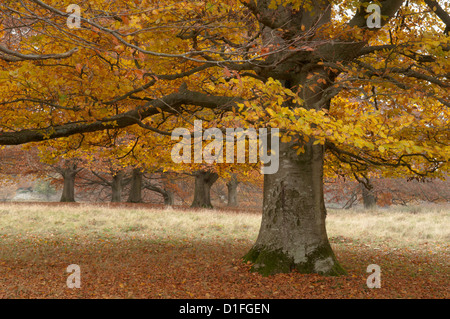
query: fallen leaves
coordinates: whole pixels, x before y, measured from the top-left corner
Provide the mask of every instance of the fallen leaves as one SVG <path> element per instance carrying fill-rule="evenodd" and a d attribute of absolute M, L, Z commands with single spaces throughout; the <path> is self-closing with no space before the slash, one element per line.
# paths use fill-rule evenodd
<path fill-rule="evenodd" d="M 191 299 L 204 298 L 292 298 L 296 299 L 313 298 L 448 298 L 448 279 L 444 262 L 448 256 L 443 250 L 440 255 L 431 255 L 424 251 L 374 249 L 362 244 L 349 244 L 341 239 L 333 248 L 342 265 L 350 272 L 347 276 L 335 277 L 325 277 L 314 274 L 289 273 L 266 277 L 249 272 L 250 265 L 242 262 L 240 258 L 250 247 L 252 243 L 220 242 L 201 240 L 177 243 L 142 239 L 97 239 L 80 237 L 70 241 L 60 238 L 48 238 L 43 241 L 36 238 L 1 238 L 0 248 L 5 251 L 14 249 L 16 253 L 13 259 L 0 261 L 0 295 L 4 298 L 185 298 Z M 381 266 L 382 289 L 369 289 L 366 285 L 366 266 L 375 262 Z M 65 267 L 73 262 L 81 266 L 81 289 L 67 289 Z"/>
<path fill-rule="evenodd" d="M 391 240 L 380 241 L 340 235 L 331 237 L 330 242 L 341 265 L 348 271 L 348 275 L 337 277 L 325 277 L 315 274 L 289 273 L 266 277 L 250 272 L 251 264 L 242 262 L 241 257 L 246 254 L 254 242 L 250 228 L 245 228 L 246 236 L 236 237 L 227 236 L 235 228 L 217 228 L 218 223 L 212 222 L 191 233 L 184 231 L 178 226 L 175 232 L 157 232 L 155 227 L 139 228 L 134 231 L 123 231 L 121 226 L 114 231 L 104 231 L 101 215 L 98 211 L 93 219 L 91 214 L 84 217 L 84 224 L 91 224 L 97 228 L 86 231 L 69 232 L 54 227 L 44 219 L 40 221 L 47 227 L 31 230 L 25 226 L 25 216 L 12 227 L 6 227 L 6 222 L 1 226 L 0 243 L 0 298 L 144 298 L 180 298 L 193 299 L 206 298 L 241 299 L 256 298 L 260 299 L 283 298 L 295 299 L 326 298 L 449 298 L 448 285 L 449 244 L 444 241 L 430 241 L 412 244 L 406 241 L 396 247 Z M 81 272 L 81 289 L 69 289 L 65 283 L 69 275 L 65 269 L 71 264 L 79 264 Z M 381 289 L 368 289 L 366 281 L 369 274 L 366 270 L 371 263 L 381 266 Z M 120 208 L 113 211 L 116 225 L 120 226 Z M 165 211 L 165 220 L 159 218 L 158 228 L 168 220 L 170 214 Z M 152 218 L 156 218 L 157 211 L 152 211 Z M 187 212 L 179 210 L 179 214 L 186 216 Z M 49 208 L 44 208 L 45 214 L 50 214 Z M 37 220 L 31 219 L 36 227 Z"/>

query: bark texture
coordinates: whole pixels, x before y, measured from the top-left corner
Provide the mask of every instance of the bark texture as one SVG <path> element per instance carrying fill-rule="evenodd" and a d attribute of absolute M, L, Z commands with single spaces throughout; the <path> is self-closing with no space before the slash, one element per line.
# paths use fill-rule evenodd
<path fill-rule="evenodd" d="M 365 183 L 367 184 L 360 183 L 361 190 L 362 192 L 363 204 L 365 209 L 369 209 L 372 208 L 376 206 L 377 198 L 374 192 L 373 187 L 370 183 Z"/>
<path fill-rule="evenodd" d="M 282 158 L 279 171 L 272 175 L 264 175 L 264 193 L 262 222 L 256 243 L 243 260 L 254 262 L 253 270 L 265 275 L 270 275 L 282 272 L 289 272 L 295 269 L 302 273 L 318 273 L 328 275 L 338 275 L 346 273 L 338 263 L 329 243 L 325 226 L 326 211 L 324 203 L 323 188 L 323 160 L 324 150 L 323 146 L 309 143 L 305 149 L 305 153 L 299 157 L 292 148 L 292 143 L 280 143 L 280 154 Z"/>
<path fill-rule="evenodd" d="M 162 194 L 164 199 L 164 204 L 168 206 L 170 206 L 174 205 L 174 197 L 173 192 L 169 190 L 164 190 L 166 191 Z"/>

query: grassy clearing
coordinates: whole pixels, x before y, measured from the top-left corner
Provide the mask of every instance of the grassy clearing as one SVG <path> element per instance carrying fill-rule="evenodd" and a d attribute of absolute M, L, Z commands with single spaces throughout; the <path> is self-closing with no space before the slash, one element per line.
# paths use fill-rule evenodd
<path fill-rule="evenodd" d="M 147 208 L 110 208 L 91 205 L 63 206 L 0 204 L 0 298 L 257 298 L 448 298 L 448 278 L 450 213 L 448 207 L 436 206 L 384 209 L 369 211 L 347 210 L 329 210 L 327 219 L 328 233 L 335 253 L 349 275 L 336 278 L 324 278 L 316 275 L 282 274 L 266 278 L 248 272 L 248 265 L 243 264 L 240 259 L 253 244 L 258 233 L 261 217 L 257 214 L 204 210 L 197 211 Z M 383 273 L 383 289 L 367 289 L 365 282 L 367 276 L 366 267 L 373 263 L 380 265 Z M 71 263 L 79 264 L 83 270 L 82 289 L 68 289 L 65 284 L 67 276 L 65 269 Z"/>
<path fill-rule="evenodd" d="M 27 235 L 47 237 L 52 236 L 61 236 L 68 237 L 79 236 L 86 237 L 147 238 L 160 239 L 169 238 L 182 240 L 187 238 L 210 239 L 220 237 L 225 240 L 242 239 L 254 239 L 259 228 L 260 216 L 255 214 L 237 213 L 227 213 L 210 210 L 190 211 L 178 211 L 170 208 L 164 209 L 158 209 L 138 208 L 134 209 L 122 208 L 111 208 L 87 205 L 79 207 L 62 206 L 20 205 L 0 205 L 0 234 L 14 235 Z"/>
<path fill-rule="evenodd" d="M 395 207 L 387 209 L 382 209 L 358 210 L 354 209 L 348 210 L 332 210 L 329 214 L 327 220 L 327 226 L 328 232 L 331 237 L 345 237 L 364 242 L 377 244 L 380 243 L 393 247 L 419 247 L 427 244 L 445 245 L 450 242 L 450 210 L 448 206 L 442 205 L 423 205 L 425 206 Z"/>
<path fill-rule="evenodd" d="M 170 208 L 162 209 L 134 208 L 113 208 L 85 205 L 77 207 L 65 206 L 54 206 L 1 204 L 0 209 L 0 234 L 11 236 L 33 236 L 50 237 L 55 236 L 72 237 L 76 236 L 89 237 L 141 238 L 159 239 L 170 238 L 174 240 L 199 239 L 211 239 L 255 241 L 262 217 L 258 214 L 239 213 L 208 210 L 192 211 L 178 211 Z M 358 210 L 329 210 L 327 218 L 328 236 L 333 237 L 342 237 L 374 243 L 380 242 L 397 247 L 402 246 L 420 245 L 426 243 L 450 243 L 450 211 L 445 205 L 429 205 L 427 206 L 399 207 L 388 209 Z"/>

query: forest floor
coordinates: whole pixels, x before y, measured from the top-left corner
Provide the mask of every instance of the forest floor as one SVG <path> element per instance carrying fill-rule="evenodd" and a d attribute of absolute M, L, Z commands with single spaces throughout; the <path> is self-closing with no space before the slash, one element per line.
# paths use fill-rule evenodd
<path fill-rule="evenodd" d="M 249 271 L 250 265 L 242 262 L 241 258 L 251 247 L 257 236 L 261 218 L 259 212 L 252 212 L 199 210 L 160 208 L 147 205 L 101 205 L 17 204 L 0 204 L 0 298 L 193 298 L 259 298 L 263 299 L 280 298 L 298 299 L 311 298 L 449 298 L 450 224 L 450 210 L 448 206 L 417 207 L 367 210 L 328 210 L 327 227 L 332 247 L 342 266 L 348 271 L 347 275 L 336 277 L 294 273 L 265 277 Z M 366 281 L 370 273 L 365 272 L 371 263 L 381 267 L 381 288 L 368 289 Z M 66 281 L 69 275 L 66 268 L 73 263 L 80 266 L 81 288 L 68 289 Z"/>

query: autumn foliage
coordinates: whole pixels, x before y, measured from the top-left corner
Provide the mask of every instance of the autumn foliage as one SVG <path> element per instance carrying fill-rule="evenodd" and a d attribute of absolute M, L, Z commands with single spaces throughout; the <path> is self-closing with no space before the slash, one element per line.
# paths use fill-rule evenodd
<path fill-rule="evenodd" d="M 0 5 L 0 145 L 24 145 L 27 150 L 39 151 L 40 161 L 49 164 L 70 162 L 75 171 L 91 169 L 101 174 L 116 176 L 124 169 L 132 169 L 136 178 L 145 172 L 154 174 L 173 173 L 195 175 L 198 189 L 207 189 L 199 206 L 210 206 L 207 200 L 210 186 L 220 177 L 227 179 L 238 174 L 240 180 L 252 181 L 261 161 L 254 163 L 175 163 L 170 153 L 176 141 L 170 135 L 176 128 L 185 127 L 192 133 L 193 121 L 201 119 L 205 128 L 276 128 L 280 130 L 279 171 L 258 178 L 264 179 L 262 226 L 258 238 L 246 257 L 256 271 L 267 274 L 292 271 L 340 275 L 345 273 L 333 252 L 326 233 L 325 220 L 324 180 L 341 176 L 354 179 L 370 189 L 369 180 L 389 178 L 446 178 L 449 167 L 449 117 L 450 27 L 449 4 L 431 0 L 403 1 L 374 1 L 381 15 L 378 27 L 368 26 L 367 2 L 356 0 L 334 1 L 263 0 L 235 1 L 91 1 L 81 4 L 79 16 L 66 11 L 71 1 L 5 0 Z M 208 182 L 198 176 L 209 176 Z"/>

